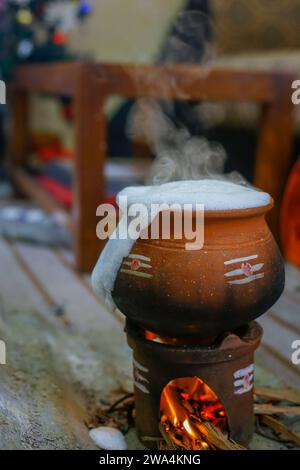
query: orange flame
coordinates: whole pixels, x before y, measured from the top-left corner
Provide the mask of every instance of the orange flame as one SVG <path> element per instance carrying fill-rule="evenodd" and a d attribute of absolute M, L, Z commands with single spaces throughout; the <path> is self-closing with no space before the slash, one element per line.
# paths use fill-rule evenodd
<path fill-rule="evenodd" d="M 155 342 L 163 344 L 176 345 L 199 345 L 199 339 L 194 337 L 177 338 L 165 336 L 161 336 L 158 334 L 154 332 L 147 330 L 145 330 L 145 339 Z"/>
<path fill-rule="evenodd" d="M 197 423 L 207 421 L 211 423 L 222 431 L 227 433 L 228 429 L 227 419 L 224 408 L 219 398 L 211 388 L 198 377 L 192 378 L 182 378 L 171 381 L 164 389 L 161 398 L 160 408 L 161 416 L 161 422 L 168 426 L 180 431 L 181 434 L 186 434 L 190 440 L 193 446 L 199 438 L 199 432 L 197 432 Z M 199 443 L 204 450 L 208 448 L 207 443 L 202 441 Z"/>
<path fill-rule="evenodd" d="M 195 435 L 195 433 L 191 427 L 189 420 L 186 418 L 182 424 L 183 424 L 183 426 L 189 435 L 193 437 L 197 437 Z"/>

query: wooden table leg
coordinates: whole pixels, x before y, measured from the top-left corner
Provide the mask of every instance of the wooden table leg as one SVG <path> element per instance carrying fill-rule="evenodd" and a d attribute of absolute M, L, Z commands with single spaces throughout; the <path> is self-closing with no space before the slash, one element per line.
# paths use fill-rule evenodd
<path fill-rule="evenodd" d="M 103 246 L 103 242 L 96 237 L 96 227 L 97 223 L 96 212 L 97 206 L 105 200 L 105 181 L 104 168 L 106 156 L 107 128 L 104 106 L 105 96 L 101 94 L 101 84 L 93 71 L 93 64 L 84 64 L 80 69 L 75 98 L 75 168 L 74 189 L 75 199 L 74 203 L 75 241 L 76 266 L 78 270 L 88 272 L 92 269 Z"/>
<path fill-rule="evenodd" d="M 9 163 L 11 168 L 25 164 L 28 153 L 30 149 L 31 142 L 29 126 L 29 100 L 28 93 L 24 91 L 12 89 L 10 93 L 9 98 L 11 117 L 11 137 L 9 145 Z"/>

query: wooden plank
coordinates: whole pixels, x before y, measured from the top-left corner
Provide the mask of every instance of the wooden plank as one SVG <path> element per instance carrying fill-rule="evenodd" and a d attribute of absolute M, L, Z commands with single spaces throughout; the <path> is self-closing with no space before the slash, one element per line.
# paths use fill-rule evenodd
<path fill-rule="evenodd" d="M 300 416 L 300 406 L 280 406 L 264 404 L 254 404 L 254 413 L 258 415 L 271 415 L 280 414 Z"/>
<path fill-rule="evenodd" d="M 0 257 L 1 265 L 0 288 L 0 296 L 6 305 L 22 310 L 36 311 L 49 317 L 50 307 L 39 291 L 19 264 L 10 247 L 9 243 L 0 238 Z"/>
<path fill-rule="evenodd" d="M 299 390 L 300 384 L 300 377 L 296 370 L 290 368 L 288 363 L 277 352 L 277 351 L 263 343 L 257 351 L 255 356 L 257 363 L 278 377 L 288 385 L 295 388 L 297 390 Z"/>
<path fill-rule="evenodd" d="M 73 270 L 75 267 L 75 259 L 74 252 L 70 250 L 61 248 L 63 249 L 58 249 L 57 251 L 59 255 L 63 261 L 69 268 Z"/>
<path fill-rule="evenodd" d="M 194 99 L 241 101 L 241 96 L 246 101 L 269 102 L 273 100 L 276 93 L 276 85 L 282 74 L 271 71 L 261 71 L 216 69 L 194 65 L 148 65 L 118 64 L 93 64 L 99 86 L 104 80 L 108 86 L 108 93 L 137 98 L 143 96 L 181 100 Z M 37 92 L 60 93 L 66 95 L 74 95 L 76 88 L 76 78 L 80 68 L 90 64 L 86 64 L 78 62 L 64 63 L 38 64 L 19 66 L 15 75 L 15 86 L 21 90 L 26 90 L 30 92 Z M 292 83 L 292 75 L 285 74 Z"/>
<path fill-rule="evenodd" d="M 289 328 L 292 332 L 297 333 L 300 339 L 300 304 L 296 303 L 285 294 L 284 293 L 279 300 L 272 308 L 270 312 L 271 316 L 275 318 L 279 322 L 285 323 L 287 328 Z"/>
<path fill-rule="evenodd" d="M 288 294 L 292 294 L 292 296 L 299 304 L 300 306 L 300 269 L 293 265 L 289 263 L 286 263 L 286 268 L 285 266 L 286 274 L 286 290 Z"/>
<path fill-rule="evenodd" d="M 292 264 L 293 263 L 286 262 L 285 268 L 286 270 L 286 274 L 287 278 L 292 280 L 293 279 L 299 286 L 300 284 L 300 269 Z"/>
<path fill-rule="evenodd" d="M 270 416 L 266 415 L 262 415 L 261 417 L 260 415 L 260 424 L 262 424 L 268 427 L 274 431 L 276 435 L 280 435 L 278 436 L 282 438 L 287 442 L 292 442 L 299 446 L 300 448 L 300 435 L 290 429 L 286 425 Z"/>
<path fill-rule="evenodd" d="M 104 82 L 107 89 L 107 93 L 137 98 L 142 97 L 148 97 L 164 99 L 189 100 L 236 101 L 252 101 L 265 103 L 273 101 L 277 91 L 275 86 L 282 74 L 274 72 L 267 72 L 244 70 L 215 69 L 196 65 L 143 65 L 95 64 L 94 68 L 100 87 Z M 291 83 L 294 78 L 290 75 L 286 74 Z"/>
<path fill-rule="evenodd" d="M 265 400 L 278 401 L 288 401 L 292 403 L 300 405 L 300 394 L 294 390 L 287 388 L 275 389 L 277 388 L 263 387 L 255 385 L 255 394 L 261 398 L 264 398 Z"/>
<path fill-rule="evenodd" d="M 74 215 L 75 221 L 75 246 L 76 268 L 82 272 L 91 272 L 104 245 L 104 241 L 98 239 L 96 234 L 97 218 L 96 213 L 97 207 L 105 200 L 105 182 L 104 167 L 106 158 L 107 130 L 105 111 L 105 97 L 103 88 L 99 88 L 97 79 L 93 73 L 93 67 L 87 63 L 80 72 L 75 100 L 75 162 L 74 183 L 75 211 Z"/>
<path fill-rule="evenodd" d="M 73 253 L 69 250 L 62 249 L 58 249 L 58 254 L 61 259 L 70 269 L 74 270 L 75 268 L 75 262 L 74 253 Z M 93 295 L 95 295 L 92 287 L 91 280 L 91 274 L 87 274 L 81 273 L 82 274 L 78 274 L 79 278 L 90 291 Z M 120 323 L 124 328 L 125 325 L 125 317 L 119 309 L 115 309 L 115 310 L 112 314 Z"/>
<path fill-rule="evenodd" d="M 300 271 L 295 267 L 289 263 L 286 263 L 286 278 L 285 289 L 281 297 L 273 306 L 270 313 L 273 318 L 278 322 L 284 325 L 288 329 L 300 336 L 300 294 L 297 290 L 297 288 L 300 284 Z"/>
<path fill-rule="evenodd" d="M 98 303 L 96 299 L 78 279 L 77 275 L 65 266 L 53 251 L 42 247 L 33 247 L 19 242 L 16 247 L 20 255 L 30 267 L 50 296 L 64 309 L 66 317 L 76 327 L 82 331 L 89 331 L 95 328 L 105 330 L 109 330 L 113 328 L 120 328 L 120 323 Z"/>
<path fill-rule="evenodd" d="M 76 261 L 75 257 L 74 252 L 71 251 L 66 249 L 56 249 L 55 251 L 62 262 L 64 264 L 70 269 L 75 272 L 75 273 L 80 281 L 88 288 L 90 292 L 94 295 L 94 292 L 92 288 L 91 281 L 91 273 L 79 273 L 76 269 Z"/>
<path fill-rule="evenodd" d="M 272 318 L 269 314 L 265 314 L 264 316 L 260 318 L 259 322 L 262 326 L 264 330 L 263 342 L 268 345 L 272 347 L 288 361 L 290 362 L 291 367 L 295 367 L 291 361 L 291 357 L 293 350 L 291 346 L 294 340 L 299 339 L 298 334 L 284 327 Z M 300 368 L 297 369 L 300 375 Z"/>
<path fill-rule="evenodd" d="M 41 92 L 59 94 L 67 96 L 73 96 L 75 92 L 78 72 L 82 64 L 79 62 L 67 62 L 61 63 L 46 64 L 36 64 L 20 66 L 16 70 L 14 78 L 14 87 L 20 90 L 25 90 L 29 92 Z"/>
<path fill-rule="evenodd" d="M 262 365 L 270 369 L 273 373 L 277 373 L 280 377 L 292 386 L 300 386 L 300 368 L 292 363 L 291 358 L 293 351 L 291 347 L 294 340 L 299 339 L 297 334 L 276 321 L 268 314 L 267 314 L 260 318 L 259 322 L 263 327 L 264 333 L 261 347 L 257 354 Z"/>

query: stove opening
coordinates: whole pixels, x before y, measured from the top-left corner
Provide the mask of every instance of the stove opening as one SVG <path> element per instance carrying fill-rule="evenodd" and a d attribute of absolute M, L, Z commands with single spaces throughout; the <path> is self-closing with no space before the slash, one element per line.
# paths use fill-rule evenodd
<path fill-rule="evenodd" d="M 214 391 L 204 382 L 198 377 L 187 377 L 173 380 L 166 385 L 162 393 L 160 403 L 160 426 L 163 433 L 177 446 L 187 449 L 193 449 L 208 450 L 211 446 L 211 436 L 228 437 L 229 431 L 228 423 L 224 407 L 221 401 Z"/>

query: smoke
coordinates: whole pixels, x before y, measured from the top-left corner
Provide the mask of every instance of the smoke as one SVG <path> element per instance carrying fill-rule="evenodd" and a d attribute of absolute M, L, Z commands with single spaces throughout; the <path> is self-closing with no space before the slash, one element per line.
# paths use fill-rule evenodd
<path fill-rule="evenodd" d="M 182 180 L 195 180 L 207 178 L 224 179 L 241 184 L 246 183 L 242 176 L 236 172 L 224 175 L 225 162 L 227 157 L 224 148 L 218 143 L 210 142 L 200 135 L 206 127 L 201 118 L 201 110 L 202 104 L 185 101 L 176 102 L 172 100 L 156 101 L 152 99 L 140 99 L 133 107 L 127 121 L 127 135 L 134 141 L 145 141 L 155 157 L 149 173 L 146 178 L 146 184 L 158 185 L 166 182 Z M 163 64 L 188 64 L 201 65 L 203 73 L 207 74 L 208 80 L 213 58 L 211 40 L 213 30 L 210 18 L 206 15 L 197 11 L 190 11 L 179 14 L 173 27 L 163 46 L 157 62 Z M 179 96 L 183 93 L 173 79 L 166 85 L 162 79 L 162 93 L 165 98 L 168 94 L 167 87 Z M 147 80 L 149 86 L 153 83 L 157 87 L 160 81 L 160 77 L 152 73 Z"/>
<path fill-rule="evenodd" d="M 224 179 L 241 184 L 245 184 L 245 180 L 238 172 L 234 172 L 224 175 L 224 169 L 227 156 L 223 146 L 215 142 L 209 142 L 205 137 L 192 136 L 186 127 L 177 128 L 169 117 L 165 115 L 159 103 L 153 100 L 140 100 L 133 109 L 128 124 L 127 131 L 131 139 L 136 140 L 145 141 L 151 148 L 155 158 L 146 179 L 146 183 L 156 185 L 172 181 L 185 180 L 194 180 L 211 178 L 216 179 Z"/>

